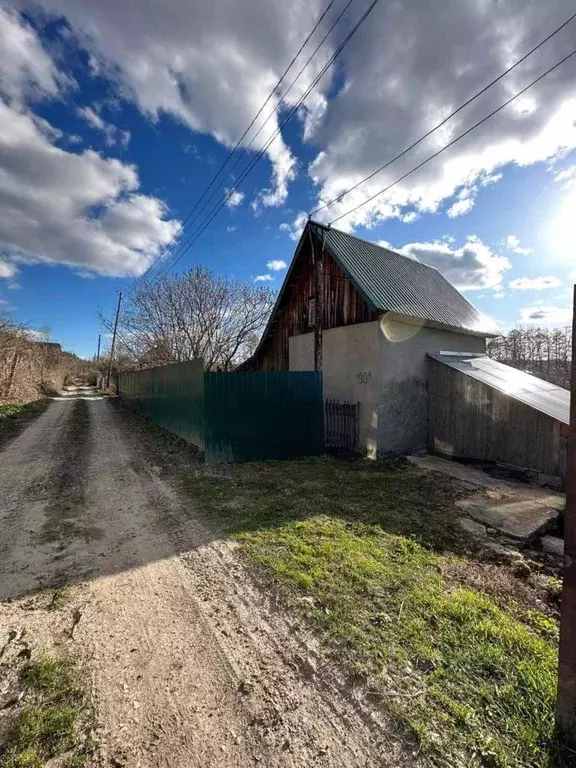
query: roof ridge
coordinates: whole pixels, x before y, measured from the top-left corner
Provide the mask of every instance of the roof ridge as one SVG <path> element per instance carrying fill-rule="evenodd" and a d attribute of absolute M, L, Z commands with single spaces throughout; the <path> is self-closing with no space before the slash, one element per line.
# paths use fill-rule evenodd
<path fill-rule="evenodd" d="M 309 223 L 313 224 L 327 231 L 335 232 L 354 239 L 366 244 L 382 249 L 382 250 L 408 260 L 429 269 L 442 274 L 438 269 L 438 268 L 411 257 L 396 250 L 383 246 L 378 243 L 341 230 L 330 225 L 323 224 L 313 219 L 309 219 Z"/>

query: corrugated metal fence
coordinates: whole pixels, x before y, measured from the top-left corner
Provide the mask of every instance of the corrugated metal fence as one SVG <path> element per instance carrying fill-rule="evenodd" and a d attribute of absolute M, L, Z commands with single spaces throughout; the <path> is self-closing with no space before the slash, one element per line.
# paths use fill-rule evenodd
<path fill-rule="evenodd" d="M 124 373 L 119 376 L 118 393 L 123 399 L 127 400 L 144 415 L 163 427 L 202 449 L 204 448 L 204 372 L 202 359 L 152 368 L 130 373 Z"/>
<path fill-rule="evenodd" d="M 318 372 L 254 372 L 204 373 L 201 360 L 119 375 L 119 395 L 130 402 L 141 412 L 160 425 L 204 450 L 206 460 L 213 462 L 244 461 L 292 457 L 320 454 L 324 449 L 322 375 Z"/>
<path fill-rule="evenodd" d="M 320 372 L 260 372 L 206 373 L 204 378 L 205 394 L 205 443 L 206 459 L 210 461 L 242 461 L 272 458 L 285 458 L 322 453 L 324 448 L 323 420 L 322 379 Z"/>

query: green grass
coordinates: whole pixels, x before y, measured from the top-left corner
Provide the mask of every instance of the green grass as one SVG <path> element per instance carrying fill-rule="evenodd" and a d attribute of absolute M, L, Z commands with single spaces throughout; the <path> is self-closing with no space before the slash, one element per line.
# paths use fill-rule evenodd
<path fill-rule="evenodd" d="M 552 766 L 554 701 L 556 679 L 557 623 L 533 607 L 516 599 L 514 589 L 522 581 L 507 571 L 511 595 L 495 596 L 466 584 L 466 569 L 497 568 L 476 561 L 471 554 L 472 545 L 456 527 L 454 502 L 463 492 L 449 479 L 425 474 L 405 464 L 346 463 L 326 458 L 200 468 L 190 467 L 178 476 L 185 490 L 223 532 L 238 538 L 248 559 L 273 583 L 287 606 L 304 614 L 329 652 L 417 738 L 430 764 L 445 766 L 479 766 L 509 768 Z"/>
<path fill-rule="evenodd" d="M 60 757 L 59 766 L 83 766 L 90 752 L 90 745 L 86 735 L 89 727 L 91 715 L 83 688 L 73 664 L 67 660 L 43 656 L 24 667 L 21 676 L 25 692 L 24 703 L 18 712 L 9 734 L 0 762 L 1 768 L 42 768 L 48 760 Z"/>

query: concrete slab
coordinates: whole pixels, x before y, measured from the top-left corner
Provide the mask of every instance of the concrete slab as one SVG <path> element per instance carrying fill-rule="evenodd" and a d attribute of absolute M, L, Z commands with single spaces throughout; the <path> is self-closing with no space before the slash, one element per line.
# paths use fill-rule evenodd
<path fill-rule="evenodd" d="M 471 497 L 457 502 L 457 506 L 465 513 L 478 522 L 488 527 L 497 529 L 501 534 L 518 540 L 524 544 L 529 542 L 540 533 L 546 530 L 557 518 L 559 514 L 557 510 L 544 507 L 540 502 L 532 499 L 520 499 L 508 496 L 504 496 L 500 498 L 492 498 L 487 494 L 477 494 Z"/>
<path fill-rule="evenodd" d="M 472 487 L 491 487 L 498 488 L 503 482 L 491 477 L 484 472 L 462 463 L 454 461 L 450 461 L 433 455 L 425 455 L 423 456 L 406 456 L 407 461 L 425 470 L 438 472 L 458 480 Z"/>
<path fill-rule="evenodd" d="M 451 477 L 459 481 L 469 488 L 487 488 L 498 492 L 502 495 L 533 502 L 548 509 L 552 509 L 560 511 L 564 510 L 566 502 L 565 494 L 548 490 L 525 484 L 495 478 L 480 469 L 455 461 L 446 460 L 432 455 L 406 456 L 409 462 L 425 470 L 438 472 Z"/>

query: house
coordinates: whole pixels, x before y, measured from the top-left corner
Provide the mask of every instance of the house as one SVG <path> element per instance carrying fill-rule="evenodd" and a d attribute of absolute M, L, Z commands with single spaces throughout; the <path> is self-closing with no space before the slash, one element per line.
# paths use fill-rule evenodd
<path fill-rule="evenodd" d="M 254 355 L 241 367 L 245 370 L 323 370 L 324 398 L 360 403 L 359 430 L 360 451 L 371 457 L 385 457 L 428 448 L 428 354 L 447 350 L 470 353 L 485 353 L 487 337 L 493 335 L 486 320 L 476 308 L 435 269 L 383 247 L 310 220 L 305 227 L 268 323 Z"/>

